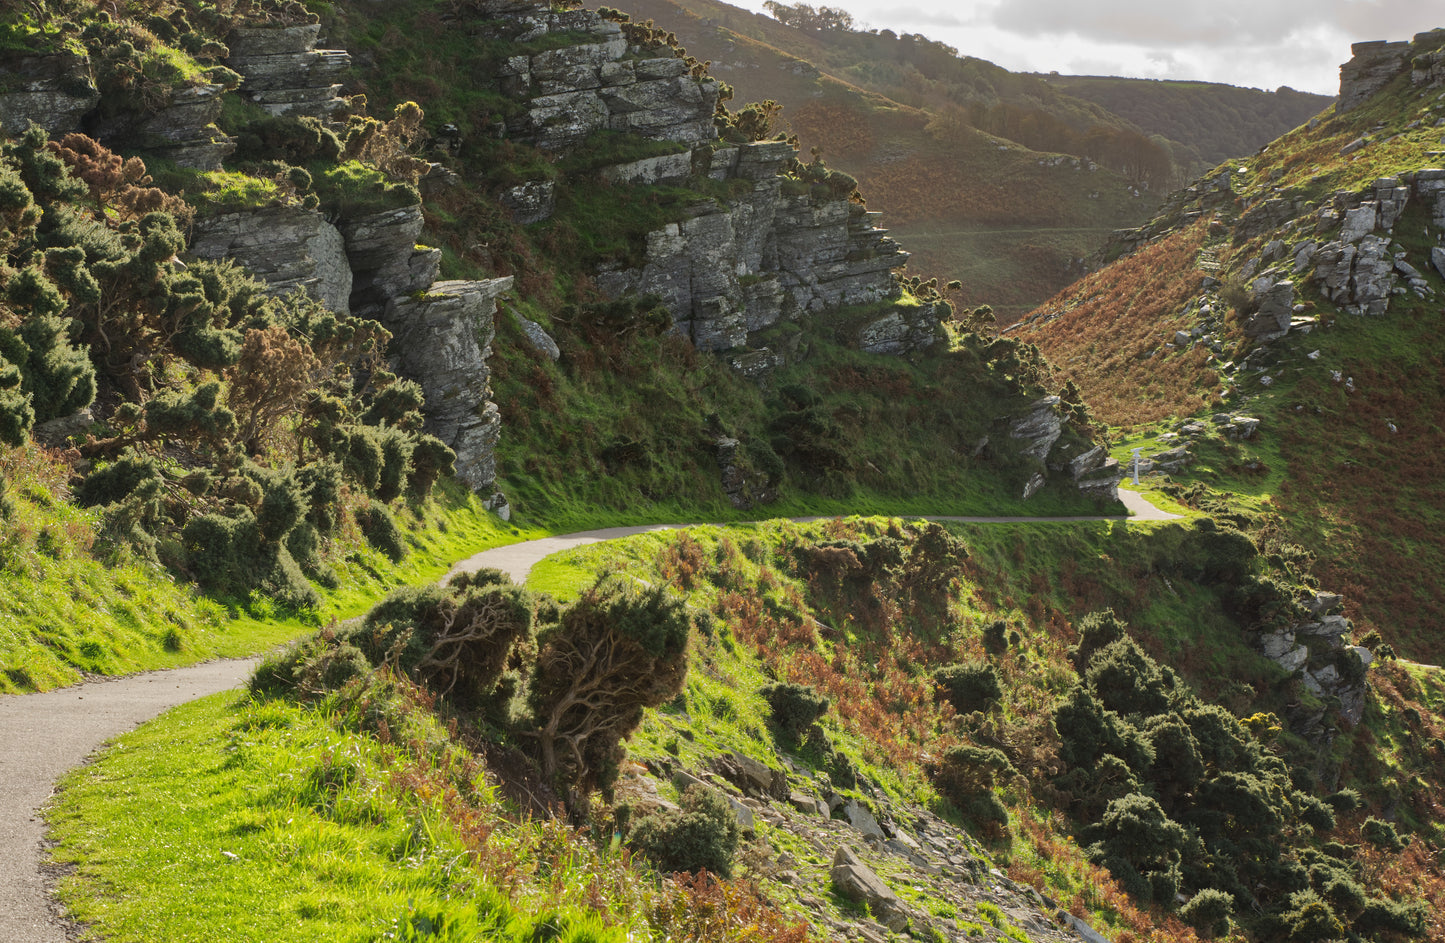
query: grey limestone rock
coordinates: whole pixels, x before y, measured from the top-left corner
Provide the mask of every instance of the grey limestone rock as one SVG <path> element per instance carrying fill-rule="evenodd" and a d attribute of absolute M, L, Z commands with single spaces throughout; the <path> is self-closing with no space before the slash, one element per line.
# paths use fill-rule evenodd
<path fill-rule="evenodd" d="M 1255 285 L 1255 299 L 1258 305 L 1257 310 L 1244 325 L 1243 329 L 1247 336 L 1254 337 L 1275 336 L 1289 332 L 1295 299 L 1294 283 L 1289 280 L 1271 284 L 1264 278 Z"/>
<path fill-rule="evenodd" d="M 1063 419 L 1058 410 L 1061 399 L 1057 396 L 1047 396 L 1034 402 L 1027 413 L 1013 422 L 1010 428 L 1010 437 L 1025 440 L 1026 444 L 1020 450 L 1021 454 L 1041 462 L 1045 461 L 1049 452 L 1062 433 Z"/>
<path fill-rule="evenodd" d="M 555 192 L 555 183 L 551 181 L 530 181 L 502 191 L 499 195 L 499 201 L 510 210 L 515 222 L 524 225 L 541 221 L 550 218 L 555 210 L 556 201 Z"/>
<path fill-rule="evenodd" d="M 1395 42 L 1373 41 L 1351 44 L 1352 59 L 1340 67 L 1340 93 L 1336 111 L 1342 114 L 1362 104 L 1399 74 L 1409 69 L 1410 42 Z"/>
<path fill-rule="evenodd" d="M 909 926 L 909 915 L 906 907 L 894 892 L 870 869 L 861 863 L 851 850 L 845 845 L 840 845 L 835 852 L 831 873 L 832 881 L 838 892 L 850 899 L 866 903 L 871 914 L 888 929 L 896 933 L 904 931 Z"/>
<path fill-rule="evenodd" d="M 424 295 L 392 297 L 380 319 L 392 334 L 399 354 L 398 372 L 422 385 L 425 396 L 426 429 L 457 452 L 457 476 L 475 491 L 490 491 L 496 478 L 495 449 L 500 433 L 500 419 L 496 405 L 490 399 L 489 370 L 486 363 L 495 329 L 496 298 L 512 288 L 512 277 L 480 281 L 452 281 L 435 283 Z"/>
<path fill-rule="evenodd" d="M 347 312 L 352 279 L 341 234 L 317 212 L 296 206 L 275 206 L 196 220 L 193 228 L 192 255 L 209 259 L 234 259 L 267 285 L 268 293 L 279 296 L 301 287 L 333 310 Z"/>
<path fill-rule="evenodd" d="M 337 226 L 345 240 L 347 256 L 354 278 L 350 303 L 353 313 L 374 318 L 384 309 L 390 299 L 425 290 L 437 277 L 441 254 L 439 250 L 418 248 L 416 242 L 421 232 L 423 221 L 420 205 L 412 205 L 340 221 Z"/>
<path fill-rule="evenodd" d="M 867 839 L 880 841 L 887 837 L 872 813 L 855 799 L 849 799 L 843 809 L 844 818 Z"/>
<path fill-rule="evenodd" d="M 896 305 L 877 318 L 866 322 L 857 329 L 855 341 L 860 350 L 875 354 L 896 355 L 928 349 L 940 339 L 939 321 L 934 305 L 907 306 Z"/>
<path fill-rule="evenodd" d="M 561 352 L 555 340 L 543 329 L 541 325 L 522 316 L 517 310 L 508 306 L 507 311 L 523 334 L 531 348 L 552 362 L 558 361 L 561 356 Z"/>
<path fill-rule="evenodd" d="M 0 129 L 9 134 L 21 133 L 32 121 L 43 127 L 53 137 L 80 130 L 82 117 L 99 103 L 100 95 L 93 79 L 88 56 L 68 53 L 9 57 L 0 69 Z"/>
<path fill-rule="evenodd" d="M 343 50 L 316 50 L 320 25 L 308 25 L 237 28 L 226 38 L 230 54 L 226 64 L 244 77 L 240 93 L 274 115 L 304 115 L 325 120 L 336 118 L 348 108 L 346 101 L 339 97 L 341 78 L 350 64 L 350 55 Z"/>

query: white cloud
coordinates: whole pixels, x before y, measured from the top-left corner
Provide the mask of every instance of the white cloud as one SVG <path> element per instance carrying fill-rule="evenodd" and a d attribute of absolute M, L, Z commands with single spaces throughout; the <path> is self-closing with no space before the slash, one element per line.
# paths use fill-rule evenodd
<path fill-rule="evenodd" d="M 1088 74 L 1111 74 L 1217 82 L 1270 89 L 1283 85 L 1332 96 L 1338 89 L 1338 66 L 1350 58 L 1350 43 L 1378 39 L 1400 40 L 1445 23 L 1445 11 L 1436 0 L 1218 0 L 1177 3 L 1161 0 L 918 0 L 900 6 L 884 0 L 823 0 L 823 5 L 846 8 L 861 23 L 902 33 L 920 33 L 957 48 L 961 54 L 986 59 L 1012 70 Z M 761 0 L 746 0 L 744 6 L 761 12 Z"/>

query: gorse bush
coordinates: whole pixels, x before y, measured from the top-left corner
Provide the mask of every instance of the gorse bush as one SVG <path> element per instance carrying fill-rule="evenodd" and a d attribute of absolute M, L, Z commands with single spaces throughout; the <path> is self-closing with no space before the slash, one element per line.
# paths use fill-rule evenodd
<path fill-rule="evenodd" d="M 1209 937 L 1219 936 L 1227 933 L 1234 908 L 1233 898 L 1225 892 L 1212 888 L 1208 888 L 1198 892 L 1180 908 L 1179 914 L 1182 919 L 1202 935 Z"/>
<path fill-rule="evenodd" d="M 960 713 L 989 712 L 1003 699 L 996 669 L 990 664 L 957 664 L 934 670 L 933 679 L 941 695 Z"/>
<path fill-rule="evenodd" d="M 545 627 L 538 633 L 538 652 L 527 697 L 544 777 L 564 785 L 574 809 L 591 790 L 610 788 L 617 775 L 625 739 L 641 724 L 644 708 L 660 706 L 681 692 L 686 672 L 688 638 L 692 623 L 683 603 L 658 586 L 637 590 L 616 580 L 600 579 L 563 613 L 557 625 Z"/>
<path fill-rule="evenodd" d="M 704 870 L 723 877 L 731 876 L 734 858 L 740 839 L 740 829 L 735 813 L 721 792 L 705 785 L 695 784 L 688 787 L 682 797 L 680 811 L 672 812 L 659 810 L 644 816 L 632 825 L 628 840 L 630 846 L 654 862 L 662 871 L 694 871 Z"/>
<path fill-rule="evenodd" d="M 1281 920 L 1282 934 L 1302 939 L 1354 916 L 1366 904 L 1362 890 L 1341 862 L 1312 850 L 1306 841 L 1315 831 L 1333 828 L 1336 820 L 1328 803 L 1297 789 L 1283 760 L 1266 750 L 1245 725 L 1222 708 L 1202 703 L 1170 669 L 1158 666 L 1125 631 L 1125 626 L 1109 611 L 1080 619 L 1079 643 L 1069 652 L 1081 679 L 1052 716 L 1066 770 L 1054 780 L 1080 820 L 1079 837 L 1093 861 L 1104 866 L 1134 898 L 1169 908 L 1180 890 L 1200 901 L 1184 916 L 1202 932 L 1220 933 L 1220 898 L 1210 890 Z M 1313 882 L 1312 898 L 1296 893 Z"/>
<path fill-rule="evenodd" d="M 810 728 L 826 713 L 829 707 L 829 698 L 820 695 L 809 686 L 793 683 L 777 683 L 765 687 L 758 692 L 769 705 L 772 721 L 785 736 L 795 741 L 805 736 Z"/>

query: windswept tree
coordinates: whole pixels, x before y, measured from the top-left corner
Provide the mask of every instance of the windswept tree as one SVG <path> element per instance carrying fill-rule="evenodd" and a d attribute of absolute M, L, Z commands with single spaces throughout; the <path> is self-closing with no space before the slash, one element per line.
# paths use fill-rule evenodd
<path fill-rule="evenodd" d="M 574 808 L 593 789 L 610 787 L 618 772 L 625 740 L 641 722 L 644 709 L 665 703 L 682 691 L 686 670 L 686 651 L 691 621 L 682 602 L 660 587 L 636 588 L 606 577 L 591 587 L 563 614 L 560 622 L 538 634 L 539 651 L 531 683 L 530 700 L 543 775 L 564 787 Z"/>

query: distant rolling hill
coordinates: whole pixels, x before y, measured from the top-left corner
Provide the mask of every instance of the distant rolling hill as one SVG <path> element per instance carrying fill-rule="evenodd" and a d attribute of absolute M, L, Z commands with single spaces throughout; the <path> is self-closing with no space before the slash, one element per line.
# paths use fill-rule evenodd
<path fill-rule="evenodd" d="M 1150 134 L 1159 134 L 1184 147 L 1184 152 L 1209 167 L 1231 158 L 1251 154 L 1286 131 L 1300 125 L 1331 104 L 1331 97 L 1297 91 L 1285 86 L 1273 92 L 1206 82 L 1160 81 L 1112 77 L 1048 75 L 1039 77 L 1051 86 L 1078 98 L 1090 101 L 1127 120 Z"/>

